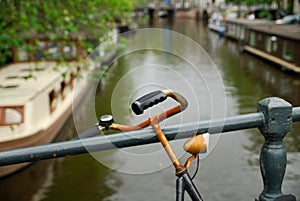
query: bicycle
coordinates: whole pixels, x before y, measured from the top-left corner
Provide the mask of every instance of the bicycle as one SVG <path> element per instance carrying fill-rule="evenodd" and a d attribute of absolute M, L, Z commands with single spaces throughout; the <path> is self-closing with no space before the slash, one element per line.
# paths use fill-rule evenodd
<path fill-rule="evenodd" d="M 151 125 L 157 136 L 163 146 L 173 165 L 175 169 L 175 175 L 177 176 L 176 185 L 176 201 L 183 201 L 185 191 L 189 194 L 190 198 L 194 201 L 204 201 L 193 182 L 193 178 L 197 173 L 199 166 L 199 153 L 206 153 L 208 148 L 208 141 L 205 137 L 209 134 L 196 135 L 188 140 L 184 145 L 184 150 L 192 155 L 187 159 L 184 165 L 182 165 L 173 150 L 159 125 L 160 122 L 181 112 L 187 108 L 188 104 L 187 100 L 183 96 L 178 93 L 171 90 L 158 90 L 147 94 L 134 101 L 131 106 L 133 111 L 136 115 L 141 115 L 147 109 L 155 105 L 164 101 L 169 97 L 173 99 L 180 104 L 164 112 L 154 116 L 150 117 L 146 120 L 136 125 L 132 126 L 118 124 L 114 123 L 113 115 L 104 115 L 100 117 L 99 122 L 97 126 L 99 130 L 104 131 L 110 129 L 120 131 L 132 131 L 142 129 Z M 187 170 L 191 163 L 195 159 L 197 159 L 197 167 L 194 176 L 191 178 Z"/>

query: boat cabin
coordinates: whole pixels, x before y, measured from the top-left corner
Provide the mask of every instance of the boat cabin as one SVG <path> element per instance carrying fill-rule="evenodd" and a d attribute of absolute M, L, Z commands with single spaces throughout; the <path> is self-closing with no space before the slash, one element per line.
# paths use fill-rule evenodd
<path fill-rule="evenodd" d="M 38 37 L 33 40 L 25 40 L 25 44 L 21 47 L 15 48 L 17 47 L 12 47 L 13 57 L 13 63 L 20 62 L 27 62 L 50 61 L 62 61 L 60 60 L 69 61 L 73 61 L 78 60 L 84 56 L 85 56 L 83 48 L 80 44 L 79 40 L 75 39 L 62 40 L 54 41 L 49 39 L 39 38 Z"/>
<path fill-rule="evenodd" d="M 258 19 L 254 20 L 242 19 L 227 19 L 226 24 L 226 30 L 224 35 L 229 38 L 233 38 L 232 39 L 241 41 L 245 40 L 245 30 L 248 26 L 253 25 L 265 25 L 272 24 L 272 22 L 268 20 L 264 20 Z"/>
<path fill-rule="evenodd" d="M 79 36 L 72 37 L 66 40 L 62 39 L 56 40 L 45 39 L 37 36 L 34 39 L 24 40 L 24 45 L 20 47 L 12 47 L 12 63 L 6 64 L 0 67 L 0 151 L 22 147 L 49 143 L 53 140 L 72 112 L 72 108 L 76 108 L 92 88 L 92 84 L 97 84 L 90 81 L 91 76 L 96 66 L 101 64 L 99 60 L 91 61 L 91 58 L 86 58 L 87 52 L 81 45 Z M 93 56 L 97 59 L 97 53 L 105 55 L 109 46 L 117 44 L 117 38 L 114 30 L 108 33 L 112 37 L 106 38 L 83 38 L 98 45 L 100 39 L 104 41 Z M 0 167 L 0 177 L 12 173 L 27 164 L 19 164 L 17 165 Z"/>
<path fill-rule="evenodd" d="M 271 25 L 258 25 L 248 26 L 245 40 L 245 44 L 244 49 L 249 52 L 275 63 L 284 68 L 295 72 L 300 74 L 300 59 L 299 55 L 300 49 L 300 25 L 281 25 L 273 24 Z"/>
<path fill-rule="evenodd" d="M 79 40 L 75 39 L 52 41 L 48 39 L 37 38 L 33 40 L 25 40 L 25 44 L 21 47 L 12 47 L 13 57 L 12 63 L 6 64 L 0 68 L 0 146 L 2 149 L 4 145 L 2 143 L 19 139 L 36 134 L 36 133 L 49 128 L 63 116 L 71 106 L 72 102 L 72 95 L 77 75 L 81 66 L 77 61 L 85 57 L 86 53 L 80 44 Z M 83 88 L 87 85 L 86 81 L 77 81 L 79 85 L 82 84 Z"/>

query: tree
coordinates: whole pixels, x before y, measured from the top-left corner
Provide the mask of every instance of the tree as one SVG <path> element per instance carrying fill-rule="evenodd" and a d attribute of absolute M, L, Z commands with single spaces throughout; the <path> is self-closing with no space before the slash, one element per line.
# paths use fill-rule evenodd
<path fill-rule="evenodd" d="M 12 55 L 11 48 L 24 45 L 24 39 L 31 39 L 37 35 L 43 38 L 47 38 L 51 40 L 64 39 L 68 39 L 72 34 L 88 30 L 94 33 L 99 33 L 99 30 L 105 31 L 109 25 L 115 23 L 116 18 L 121 19 L 122 23 L 130 23 L 130 15 L 137 0 L 95 0 L 91 1 L 79 0 L 52 0 L 48 1 L 32 0 L 0 0 L 0 55 L 0 64 L 6 63 Z M 84 45 L 90 45 L 85 41 L 83 41 Z M 33 48 L 29 46 L 26 48 Z"/>

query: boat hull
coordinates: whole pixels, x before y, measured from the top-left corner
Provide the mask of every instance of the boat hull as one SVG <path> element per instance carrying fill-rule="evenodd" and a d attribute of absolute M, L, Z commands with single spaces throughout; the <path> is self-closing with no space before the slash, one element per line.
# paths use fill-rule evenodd
<path fill-rule="evenodd" d="M 15 140 L 4 142 L 0 142 L 0 151 L 6 150 L 15 149 L 23 147 L 34 146 L 42 144 L 46 144 L 52 142 L 55 138 L 57 134 L 70 116 L 72 109 L 71 105 L 65 113 L 52 124 L 48 129 L 37 132 L 27 137 L 21 138 Z M 0 167 L 0 177 L 2 177 L 13 173 L 30 164 L 31 163 L 21 163 L 23 164 L 19 164 L 4 166 Z"/>
<path fill-rule="evenodd" d="M 210 29 L 216 32 L 221 35 L 224 35 L 225 31 L 226 28 L 224 27 L 211 24 L 209 24 L 209 29 Z"/>
<path fill-rule="evenodd" d="M 276 64 L 284 68 L 285 69 L 289 70 L 296 73 L 300 73 L 300 66 L 296 66 L 296 65 L 283 60 L 283 59 L 273 56 L 255 48 L 246 45 L 245 47 L 244 45 L 244 50 L 246 50 L 248 52 L 260 57 Z"/>

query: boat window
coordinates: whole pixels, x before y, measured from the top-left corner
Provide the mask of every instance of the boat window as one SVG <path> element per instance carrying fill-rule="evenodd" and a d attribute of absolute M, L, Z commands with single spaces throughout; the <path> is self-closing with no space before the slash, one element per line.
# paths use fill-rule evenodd
<path fill-rule="evenodd" d="M 265 49 L 266 47 L 266 52 L 271 53 L 272 49 L 272 43 L 271 38 L 269 35 L 266 40 Z"/>
<path fill-rule="evenodd" d="M 239 38 L 240 30 L 240 26 L 237 24 L 236 27 L 235 36 L 238 40 Z"/>
<path fill-rule="evenodd" d="M 52 90 L 49 94 L 49 98 L 50 110 L 51 114 L 55 109 L 57 104 L 56 94 L 55 90 Z"/>
<path fill-rule="evenodd" d="M 240 35 L 239 35 L 241 40 L 244 40 L 245 38 L 245 28 L 241 27 L 240 28 Z"/>
<path fill-rule="evenodd" d="M 227 25 L 227 31 L 230 35 L 232 32 L 232 28 L 233 24 L 229 23 Z"/>
<path fill-rule="evenodd" d="M 65 97 L 65 89 L 66 85 L 65 81 L 62 81 L 61 84 L 61 91 L 62 99 L 66 98 Z"/>
<path fill-rule="evenodd" d="M 19 70 L 22 72 L 29 72 L 33 70 L 30 68 L 24 68 Z"/>
<path fill-rule="evenodd" d="M 33 70 L 38 71 L 44 71 L 45 69 L 45 67 L 38 67 L 40 66 L 37 67 Z"/>
<path fill-rule="evenodd" d="M 60 58 L 61 54 L 61 52 L 59 44 L 53 42 L 49 42 L 48 46 L 49 45 L 48 51 L 49 59 L 52 60 L 56 60 Z"/>
<path fill-rule="evenodd" d="M 12 76 L 7 76 L 6 79 L 15 79 L 20 78 L 16 75 L 10 75 Z"/>
<path fill-rule="evenodd" d="M 18 61 L 24 62 L 25 61 L 29 61 L 29 55 L 28 51 L 27 51 L 25 46 L 23 46 L 18 48 L 17 49 L 17 57 Z"/>
<path fill-rule="evenodd" d="M 293 60 L 293 54 L 294 44 L 292 42 L 288 41 L 283 41 L 282 57 L 286 60 L 290 61 Z"/>
<path fill-rule="evenodd" d="M 277 52 L 278 44 L 277 37 L 275 36 L 268 36 L 266 40 L 266 45 L 265 43 L 266 51 L 269 53 L 273 53 Z"/>
<path fill-rule="evenodd" d="M 76 58 L 76 45 L 73 43 L 69 43 L 65 45 L 63 49 L 63 54 L 64 52 L 65 59 L 72 59 Z"/>
<path fill-rule="evenodd" d="M 263 41 L 263 37 L 261 33 L 257 33 L 257 39 L 258 43 L 262 42 Z"/>
<path fill-rule="evenodd" d="M 19 86 L 15 84 L 9 84 L 11 85 L 7 85 L 2 88 L 8 89 L 15 88 Z"/>
<path fill-rule="evenodd" d="M 272 36 L 271 38 L 272 44 L 272 50 L 273 52 L 277 52 L 278 46 L 278 41 L 276 36 Z"/>
<path fill-rule="evenodd" d="M 22 106 L 13 106 L 9 107 L 3 106 L 5 107 L 0 107 L 0 124 L 1 126 L 6 125 L 15 125 L 20 124 L 24 122 L 24 107 Z"/>
<path fill-rule="evenodd" d="M 38 41 L 36 47 L 35 45 L 34 56 L 34 60 L 36 61 L 40 61 L 46 59 L 46 42 L 42 41 Z"/>
<path fill-rule="evenodd" d="M 251 31 L 250 33 L 250 37 L 249 42 L 251 46 L 256 46 L 256 36 L 255 32 Z"/>
<path fill-rule="evenodd" d="M 73 89 L 74 85 L 75 78 L 75 74 L 72 72 L 70 75 L 70 88 Z"/>

